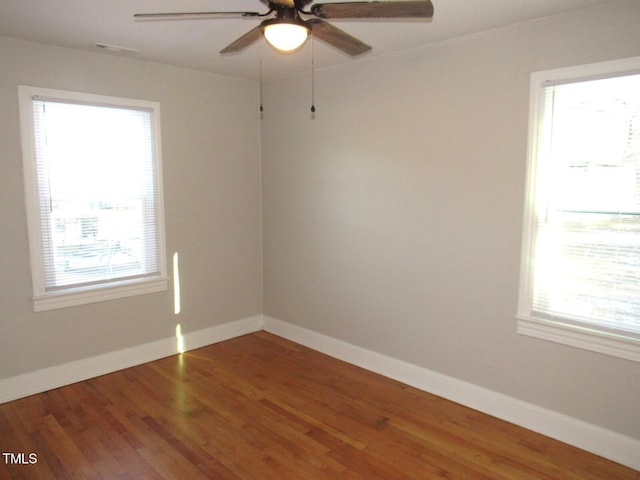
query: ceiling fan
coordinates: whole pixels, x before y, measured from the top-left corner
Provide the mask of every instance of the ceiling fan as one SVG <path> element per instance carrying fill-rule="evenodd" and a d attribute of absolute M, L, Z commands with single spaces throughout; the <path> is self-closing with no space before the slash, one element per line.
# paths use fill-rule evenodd
<path fill-rule="evenodd" d="M 220 54 L 238 53 L 260 39 L 263 35 L 271 47 L 282 53 L 291 53 L 297 51 L 305 42 L 310 34 L 351 56 L 356 56 L 371 50 L 370 46 L 324 20 L 329 19 L 429 19 L 433 17 L 434 8 L 430 0 L 391 0 L 330 3 L 316 3 L 311 5 L 309 10 L 304 9 L 314 0 L 259 0 L 269 8 L 265 13 L 250 11 L 228 11 L 157 13 L 141 13 L 133 15 L 136 20 L 173 20 L 203 18 L 232 18 L 263 19 L 260 24 L 221 50 Z"/>

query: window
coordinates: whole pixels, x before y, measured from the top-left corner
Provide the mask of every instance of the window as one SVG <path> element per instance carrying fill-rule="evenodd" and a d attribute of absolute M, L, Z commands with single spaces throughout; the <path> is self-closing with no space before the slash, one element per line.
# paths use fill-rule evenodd
<path fill-rule="evenodd" d="M 525 214 L 518 324 L 518 332 L 640 362 L 640 57 L 570 68 L 533 73 L 531 84 L 531 116 L 527 195 Z"/>
<path fill-rule="evenodd" d="M 167 286 L 165 259 L 159 127 L 159 107 L 158 103 L 20 86 L 19 90 L 26 194 L 34 296 L 34 310 L 39 311 L 164 290 Z"/>

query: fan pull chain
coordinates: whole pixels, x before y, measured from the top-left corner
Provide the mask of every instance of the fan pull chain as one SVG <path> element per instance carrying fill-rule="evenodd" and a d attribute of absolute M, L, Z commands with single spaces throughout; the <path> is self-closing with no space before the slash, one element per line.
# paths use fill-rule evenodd
<path fill-rule="evenodd" d="M 262 62 L 262 58 L 263 46 L 264 42 L 262 41 L 263 33 L 261 28 L 260 34 L 259 57 L 259 101 L 260 105 L 259 106 L 259 110 L 262 117 L 263 110 L 263 81 L 262 68 L 263 70 Z"/>
<path fill-rule="evenodd" d="M 312 34 L 311 39 L 311 96 L 312 104 L 310 109 L 312 114 L 316 113 L 315 102 L 315 66 L 314 43 L 314 38 Z"/>

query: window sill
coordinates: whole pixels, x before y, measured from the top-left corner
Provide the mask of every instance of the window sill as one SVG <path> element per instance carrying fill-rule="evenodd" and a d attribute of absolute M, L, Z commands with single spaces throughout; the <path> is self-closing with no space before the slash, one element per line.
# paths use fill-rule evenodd
<path fill-rule="evenodd" d="M 576 326 L 550 320 L 544 320 L 521 315 L 517 315 L 518 323 L 517 333 L 576 347 L 633 361 L 640 362 L 640 339 L 631 336 L 584 327 Z"/>
<path fill-rule="evenodd" d="M 115 283 L 105 286 L 84 287 L 80 288 L 66 290 L 34 296 L 33 301 L 34 311 L 37 312 L 80 305 L 105 301 L 167 290 L 168 286 L 168 277 L 156 277 L 152 279 L 132 280 Z"/>

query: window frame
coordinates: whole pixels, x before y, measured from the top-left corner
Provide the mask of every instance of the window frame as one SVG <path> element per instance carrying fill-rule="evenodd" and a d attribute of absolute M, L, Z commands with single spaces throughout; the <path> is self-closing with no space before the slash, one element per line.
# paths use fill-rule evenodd
<path fill-rule="evenodd" d="M 26 205 L 33 292 L 33 308 L 36 312 L 98 302 L 167 290 L 168 286 L 164 220 L 160 115 L 160 106 L 158 102 L 20 85 L 18 88 Z M 56 101 L 136 109 L 148 109 L 151 113 L 151 126 L 155 152 L 154 159 L 154 180 L 156 187 L 156 201 L 157 217 L 156 221 L 157 239 L 156 245 L 159 271 L 158 275 L 142 278 L 119 280 L 106 280 L 96 284 L 63 288 L 47 291 L 45 283 L 45 256 L 40 206 L 33 106 L 34 97 L 52 99 Z"/>
<path fill-rule="evenodd" d="M 616 60 L 535 72 L 531 73 L 527 170 L 523 228 L 517 320 L 517 333 L 591 351 L 640 362 L 640 337 L 624 331 L 559 317 L 549 318 L 536 317 L 533 313 L 533 287 L 534 247 L 536 228 L 536 194 L 539 172 L 537 159 L 542 147 L 542 127 L 544 111 L 545 87 L 556 84 L 564 84 L 640 73 L 640 56 Z"/>

